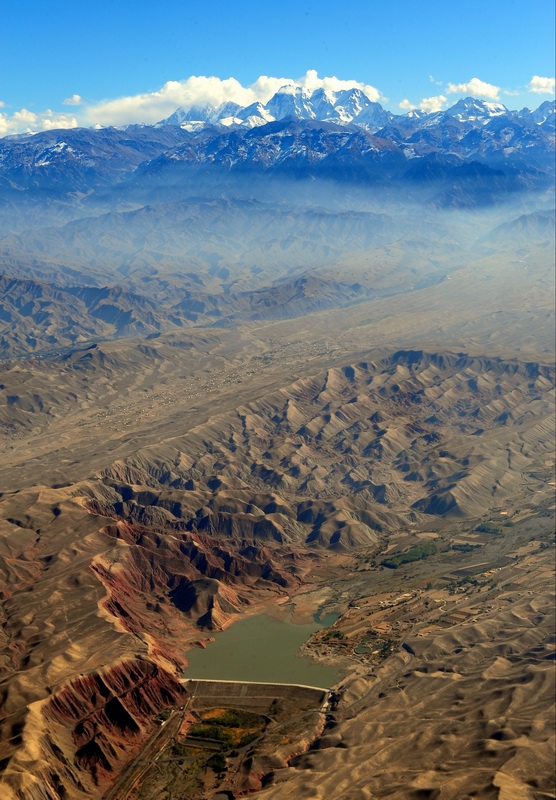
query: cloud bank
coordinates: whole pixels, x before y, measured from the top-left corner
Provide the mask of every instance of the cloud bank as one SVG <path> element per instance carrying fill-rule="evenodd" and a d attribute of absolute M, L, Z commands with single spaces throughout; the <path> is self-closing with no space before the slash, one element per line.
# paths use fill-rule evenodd
<path fill-rule="evenodd" d="M 55 112 L 48 108 L 45 112 L 36 113 L 24 108 L 23 108 L 11 114 L 0 113 L 0 136 L 4 136 L 12 134 L 20 133 L 41 131 L 64 128 L 73 128 L 78 127 L 79 123 L 76 117 L 68 114 Z M 5 104 L 0 103 L 0 107 Z"/>

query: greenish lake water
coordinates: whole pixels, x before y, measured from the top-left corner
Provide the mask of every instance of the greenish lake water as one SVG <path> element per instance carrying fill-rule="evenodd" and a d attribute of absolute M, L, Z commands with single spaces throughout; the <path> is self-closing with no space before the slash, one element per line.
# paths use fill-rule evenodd
<path fill-rule="evenodd" d="M 196 648 L 187 653 L 189 665 L 184 677 L 203 679 L 284 683 L 292 683 L 327 688 L 336 683 L 341 677 L 341 672 L 331 667 L 323 665 L 299 653 L 300 646 L 316 631 L 332 623 L 338 615 L 327 614 L 320 621 L 302 625 L 276 620 L 265 615 L 259 615 L 240 620 L 221 633 L 215 634 L 215 642 L 208 644 L 207 649 Z"/>

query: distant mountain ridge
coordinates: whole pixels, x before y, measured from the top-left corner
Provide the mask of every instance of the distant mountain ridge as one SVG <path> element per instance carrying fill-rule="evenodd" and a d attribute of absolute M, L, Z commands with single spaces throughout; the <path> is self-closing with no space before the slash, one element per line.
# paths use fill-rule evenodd
<path fill-rule="evenodd" d="M 233 102 L 225 102 L 219 105 L 194 106 L 187 110 L 180 108 L 154 126 L 179 125 L 188 130 L 196 130 L 207 124 L 233 128 L 242 127 L 251 128 L 286 119 L 327 121 L 342 124 L 356 125 L 374 133 L 391 124 L 402 120 L 411 121 L 416 128 L 448 121 L 452 118 L 463 124 L 485 125 L 494 117 L 515 118 L 533 122 L 553 130 L 555 117 L 554 102 L 546 101 L 534 112 L 526 108 L 519 111 L 511 111 L 502 104 L 484 101 L 471 97 L 464 98 L 446 110 L 427 114 L 416 110 L 398 116 L 384 109 L 379 102 L 373 101 L 358 87 L 335 92 L 322 88 L 311 91 L 292 85 L 286 85 L 273 95 L 266 104 L 257 102 L 245 107 Z"/>
<path fill-rule="evenodd" d="M 43 203 L 46 198 L 70 200 L 72 204 L 118 187 L 134 202 L 143 202 L 127 189 L 158 175 L 172 186 L 180 165 L 212 170 L 216 166 L 225 172 L 271 171 L 299 178 L 322 178 L 358 183 L 413 179 L 417 163 L 419 180 L 451 179 L 450 169 L 474 162 L 505 173 L 505 184 L 497 186 L 493 198 L 509 191 L 548 188 L 554 177 L 554 102 L 545 101 L 535 110 L 510 111 L 501 104 L 470 98 L 462 99 L 444 111 L 427 114 L 417 111 L 395 116 L 356 88 L 337 92 L 319 89 L 311 93 L 297 87 L 284 87 L 265 104 L 258 103 L 242 108 L 234 102 L 176 110 L 170 117 L 154 125 L 133 125 L 117 128 L 55 130 L 0 139 L 0 214 L 13 215 L 9 205 L 28 198 Z"/>

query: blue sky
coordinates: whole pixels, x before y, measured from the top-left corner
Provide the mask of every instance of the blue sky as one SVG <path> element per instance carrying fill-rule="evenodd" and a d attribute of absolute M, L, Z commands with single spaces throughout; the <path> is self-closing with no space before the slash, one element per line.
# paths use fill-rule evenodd
<path fill-rule="evenodd" d="M 468 0 L 464 3 L 447 0 L 389 0 L 297 2 L 284 0 L 278 5 L 250 0 L 214 0 L 210 3 L 98 0 L 92 3 L 62 0 L 31 0 L 23 4 L 3 3 L 0 19 L 0 107 L 5 132 L 28 127 L 59 123 L 103 124 L 155 119 L 162 118 L 174 101 L 215 100 L 229 94 L 240 100 L 254 94 L 263 98 L 275 85 L 257 84 L 243 96 L 236 84 L 183 84 L 191 76 L 216 76 L 251 88 L 260 75 L 297 80 L 313 69 L 321 78 L 327 76 L 356 81 L 377 90 L 379 102 L 397 113 L 413 105 L 431 109 L 453 104 L 461 95 L 482 93 L 485 99 L 498 100 L 511 107 L 535 107 L 550 96 L 551 83 L 533 83 L 536 92 L 527 91 L 533 76 L 553 79 L 554 75 L 554 0 Z"/>

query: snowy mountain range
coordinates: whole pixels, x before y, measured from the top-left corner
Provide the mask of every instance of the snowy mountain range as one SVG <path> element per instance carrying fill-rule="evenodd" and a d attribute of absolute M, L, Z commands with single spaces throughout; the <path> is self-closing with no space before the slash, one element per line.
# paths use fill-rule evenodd
<path fill-rule="evenodd" d="M 361 89 L 353 88 L 335 92 L 321 88 L 311 92 L 296 86 L 285 85 L 265 105 L 259 102 L 243 107 L 230 101 L 217 106 L 195 106 L 187 110 L 179 108 L 169 117 L 157 123 L 156 127 L 178 125 L 191 132 L 208 124 L 231 128 L 243 127 L 251 128 L 286 119 L 327 121 L 339 124 L 354 124 L 374 133 L 396 121 L 411 121 L 418 127 L 433 126 L 443 121 L 454 120 L 462 124 L 485 125 L 495 117 L 512 118 L 530 121 L 554 130 L 554 102 L 546 101 L 534 112 L 526 108 L 520 111 L 510 111 L 503 104 L 484 101 L 470 97 L 461 100 L 446 110 L 429 114 L 416 110 L 403 115 L 394 115 L 372 100 Z"/>
<path fill-rule="evenodd" d="M 284 86 L 264 105 L 258 101 L 246 107 L 229 102 L 216 106 L 194 107 L 188 110 L 178 109 L 168 118 L 160 122 L 158 126 L 173 124 L 181 125 L 189 130 L 194 130 L 208 123 L 229 127 L 244 127 L 251 128 L 263 125 L 269 122 L 287 119 L 328 121 L 343 124 L 353 123 L 373 131 L 387 124 L 394 118 L 393 114 L 385 109 L 378 103 L 371 101 L 360 89 L 354 88 L 335 92 L 320 88 L 311 93 L 297 86 Z"/>
<path fill-rule="evenodd" d="M 417 110 L 396 116 L 355 88 L 336 92 L 321 89 L 312 92 L 286 85 L 265 104 L 257 103 L 244 107 L 232 102 L 176 110 L 171 116 L 154 125 L 58 130 L 0 138 L 0 205 L 12 220 L 10 208 L 24 198 L 91 199 L 116 190 L 135 202 L 181 187 L 180 192 L 194 191 L 198 178 L 192 178 L 192 170 L 203 170 L 203 180 L 220 180 L 219 174 L 253 175 L 271 172 L 298 179 L 323 178 L 361 185 L 444 182 L 450 191 L 450 202 L 497 202 L 517 191 L 549 189 L 554 180 L 555 102 L 546 101 L 534 110 L 511 111 L 501 104 L 467 97 L 445 110 L 427 114 Z M 464 200 L 453 186 L 466 186 Z"/>

